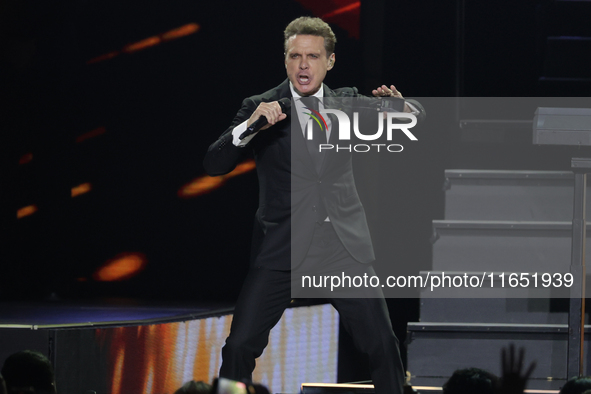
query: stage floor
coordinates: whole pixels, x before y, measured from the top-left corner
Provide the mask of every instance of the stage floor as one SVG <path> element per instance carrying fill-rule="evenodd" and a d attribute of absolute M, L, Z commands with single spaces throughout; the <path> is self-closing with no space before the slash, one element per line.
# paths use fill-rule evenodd
<path fill-rule="evenodd" d="M 133 300 L 112 300 L 73 301 L 22 301 L 0 302 L 0 328 L 27 328 L 31 329 L 54 328 L 70 328 L 88 326 L 116 326 L 150 324 L 185 321 L 199 319 L 214 316 L 220 316 L 233 313 L 233 306 L 229 303 L 186 303 L 137 301 Z"/>

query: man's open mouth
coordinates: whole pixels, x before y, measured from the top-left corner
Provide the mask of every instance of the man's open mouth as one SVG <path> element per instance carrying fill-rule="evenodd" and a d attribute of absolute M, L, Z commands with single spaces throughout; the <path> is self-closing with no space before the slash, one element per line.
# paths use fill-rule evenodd
<path fill-rule="evenodd" d="M 305 85 L 309 83 L 311 78 L 309 76 L 305 75 L 299 75 L 297 79 L 300 84 Z"/>

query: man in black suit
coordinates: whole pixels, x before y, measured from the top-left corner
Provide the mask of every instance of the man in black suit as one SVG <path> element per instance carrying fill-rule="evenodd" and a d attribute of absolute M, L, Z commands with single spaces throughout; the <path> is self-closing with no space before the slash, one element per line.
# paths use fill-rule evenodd
<path fill-rule="evenodd" d="M 252 247 L 251 265 L 236 306 L 230 334 L 222 351 L 223 361 L 219 376 L 236 380 L 250 379 L 257 358 L 261 355 L 268 342 L 269 333 L 291 301 L 292 274 L 345 272 L 349 275 L 375 274 L 371 265 L 374 255 L 364 211 L 355 188 L 350 154 L 330 152 L 320 156 L 308 148 L 302 131 L 305 121 L 300 109 L 321 105 L 326 98 L 359 97 L 356 88 L 331 89 L 322 83 L 327 72 L 335 66 L 334 46 L 336 39 L 330 27 L 318 18 L 301 17 L 291 22 L 285 30 L 285 63 L 288 79 L 278 86 L 262 94 L 245 99 L 232 124 L 208 150 L 204 163 L 207 173 L 212 176 L 225 174 L 233 170 L 250 147 L 254 153 L 260 188 L 259 208 L 256 213 Z M 352 335 L 357 347 L 369 357 L 371 372 L 376 394 L 402 393 L 404 374 L 398 347 L 398 341 L 393 332 L 385 301 L 379 288 L 366 288 L 355 298 L 330 297 L 329 301 L 338 310 L 345 327 Z M 257 133 L 241 140 L 242 133 L 263 115 L 269 123 Z M 403 97 L 395 88 L 383 85 L 372 92 L 376 96 Z M 293 98 L 295 102 L 289 114 L 283 113 L 278 101 L 283 98 Z M 328 127 L 325 143 L 337 139 L 335 119 Z M 421 112 L 420 104 L 403 104 L 406 112 Z M 298 99 L 317 97 L 300 105 Z"/>

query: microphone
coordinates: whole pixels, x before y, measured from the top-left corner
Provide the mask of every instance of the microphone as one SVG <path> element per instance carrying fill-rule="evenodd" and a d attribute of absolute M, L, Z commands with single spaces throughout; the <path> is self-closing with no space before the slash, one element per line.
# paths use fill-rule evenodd
<path fill-rule="evenodd" d="M 268 124 L 268 120 L 265 116 L 261 116 L 246 129 L 239 137 L 240 140 L 243 140 L 244 138 L 257 132 L 263 127 Z M 288 98 L 283 98 L 277 101 L 280 106 L 283 113 L 287 113 L 291 106 L 291 100 Z"/>
<path fill-rule="evenodd" d="M 358 97 L 356 103 L 356 109 L 375 110 L 381 112 L 403 112 L 405 104 L 405 99 L 396 97 Z"/>

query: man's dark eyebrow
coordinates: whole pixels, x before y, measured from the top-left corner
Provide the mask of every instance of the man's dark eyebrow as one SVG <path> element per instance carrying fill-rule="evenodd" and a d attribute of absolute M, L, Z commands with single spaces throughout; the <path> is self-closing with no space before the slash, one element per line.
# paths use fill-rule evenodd
<path fill-rule="evenodd" d="M 309 55 L 314 55 L 321 56 L 322 52 L 323 51 L 320 51 L 316 52 L 311 52 L 307 54 Z M 294 51 L 295 52 L 290 52 L 286 54 L 290 56 L 297 55 L 301 55 L 301 53 Z"/>

